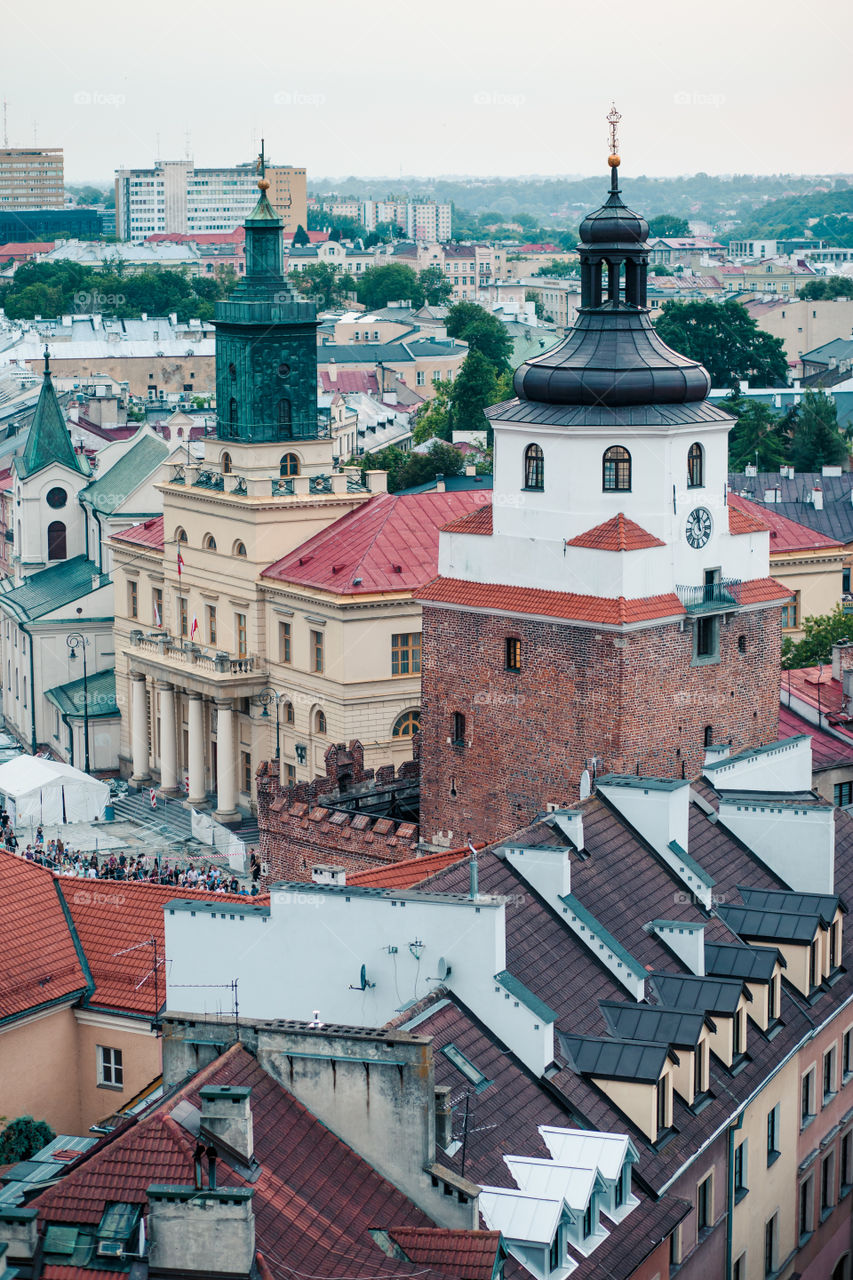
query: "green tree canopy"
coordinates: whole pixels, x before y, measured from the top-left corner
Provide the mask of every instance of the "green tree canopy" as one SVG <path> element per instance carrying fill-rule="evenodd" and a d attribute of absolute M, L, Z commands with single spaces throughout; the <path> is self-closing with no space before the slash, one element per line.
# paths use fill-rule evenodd
<path fill-rule="evenodd" d="M 690 229 L 689 222 L 684 218 L 669 214 L 663 214 L 649 219 L 649 229 L 650 237 L 686 237 L 690 235 Z"/>
<path fill-rule="evenodd" d="M 428 452 L 420 453 L 406 452 L 393 445 L 355 460 L 363 469 L 377 469 L 388 471 L 388 488 L 391 493 L 431 482 L 436 475 L 453 476 L 461 474 L 464 468 L 464 460 L 461 453 L 443 440 L 435 440 Z"/>
<path fill-rule="evenodd" d="M 666 301 L 656 325 L 660 337 L 676 351 L 702 363 L 707 370 L 714 386 L 735 388 L 742 379 L 760 386 L 783 386 L 787 380 L 787 362 L 782 342 L 758 327 L 757 323 L 740 303 L 730 300 L 720 303 L 708 300 L 680 302 Z"/>
<path fill-rule="evenodd" d="M 836 406 L 834 400 L 821 391 L 806 390 L 799 404 L 789 413 L 789 421 L 792 431 L 790 459 L 797 471 L 819 471 L 823 465 L 842 465 L 848 458 L 848 447 L 838 428 Z"/>
<path fill-rule="evenodd" d="M 853 639 L 853 617 L 843 612 L 842 605 L 838 604 L 830 614 L 803 618 L 803 638 L 793 642 L 790 637 L 784 637 L 782 644 L 782 667 L 786 670 L 812 666 L 831 661 L 833 644 L 843 639 Z"/>
<path fill-rule="evenodd" d="M 450 399 L 453 385 L 449 382 L 444 381 L 435 384 L 433 397 L 418 410 L 414 428 L 413 437 L 416 445 L 435 437 L 449 441 L 451 437 L 451 410 Z"/>
<path fill-rule="evenodd" d="M 832 276 L 827 276 L 808 281 L 798 292 L 798 298 L 812 300 L 832 300 L 836 298 L 853 298 L 853 281 L 850 277 Z"/>
<path fill-rule="evenodd" d="M 533 274 L 536 276 L 543 276 L 555 278 L 566 278 L 579 276 L 580 271 L 579 262 L 560 260 L 553 261 L 550 265 L 541 265 Z"/>
<path fill-rule="evenodd" d="M 498 383 L 494 367 L 482 351 L 471 348 L 452 386 L 451 401 L 451 426 L 453 430 L 485 431 L 487 448 L 492 446 L 492 427 L 484 413 L 486 408 L 498 400 Z"/>
<path fill-rule="evenodd" d="M 340 272 L 334 264 L 323 261 L 311 264 L 292 274 L 290 279 L 299 293 L 316 298 L 318 307 L 327 310 L 342 305 L 348 296 L 356 292 L 356 285 L 354 280 L 348 273 Z"/>
<path fill-rule="evenodd" d="M 357 287 L 358 300 L 369 310 L 376 310 L 386 307 L 390 301 L 409 300 L 415 308 L 424 305 L 424 291 L 414 270 L 410 267 L 401 263 L 391 263 L 386 265 L 369 267 L 358 280 Z"/>
<path fill-rule="evenodd" d="M 441 306 L 448 302 L 452 294 L 452 285 L 439 266 L 431 266 L 421 271 L 418 275 L 418 281 L 423 291 L 426 303 L 432 306 Z"/>
<path fill-rule="evenodd" d="M 736 473 L 743 473 L 747 465 L 756 465 L 760 471 L 776 471 L 786 462 L 789 442 L 785 430 L 785 420 L 767 405 L 753 399 L 739 396 L 732 396 L 723 401 L 721 407 L 734 414 L 738 419 L 729 436 L 729 471 Z"/>
<path fill-rule="evenodd" d="M 212 278 L 194 278 L 185 270 L 153 269 L 137 273 L 127 272 L 124 262 L 117 258 L 100 270 L 67 262 L 22 264 L 11 281 L 0 294 L 0 303 L 10 319 L 32 319 L 37 314 L 45 317 L 96 312 L 123 318 L 137 317 L 144 312 L 151 316 L 164 316 L 176 311 L 180 321 L 196 318 L 207 320 L 213 319 L 215 302 L 231 293 L 236 282 L 236 275 L 231 268 Z"/>
<path fill-rule="evenodd" d="M 57 1136 L 45 1121 L 36 1121 L 32 1116 L 21 1116 L 14 1120 L 4 1128 L 0 1136 L 0 1164 L 9 1164 L 28 1160 Z"/>
<path fill-rule="evenodd" d="M 462 340 L 468 343 L 470 351 L 477 351 L 486 357 L 497 376 L 509 367 L 512 344 L 506 328 L 498 318 L 476 303 L 461 301 L 453 305 L 448 312 L 446 326 L 448 335 Z"/>
<path fill-rule="evenodd" d="M 304 226 L 300 223 L 295 231 L 292 243 L 294 247 L 301 247 L 310 244 L 310 238 Z"/>

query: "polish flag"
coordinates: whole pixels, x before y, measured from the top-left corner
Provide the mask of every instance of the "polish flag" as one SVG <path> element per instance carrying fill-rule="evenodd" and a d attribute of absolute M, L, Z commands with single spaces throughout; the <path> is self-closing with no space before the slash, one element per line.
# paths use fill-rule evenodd
<path fill-rule="evenodd" d="M 177 557 L 177 569 L 178 577 L 180 578 L 182 570 L 184 563 L 180 550 L 178 550 Z"/>
<path fill-rule="evenodd" d="M 194 616 L 191 627 L 190 635 L 190 639 L 193 640 L 199 628 L 198 619 Z"/>
<path fill-rule="evenodd" d="M 154 604 L 154 616 L 155 624 L 158 628 L 162 626 L 162 622 L 159 608 L 156 602 Z"/>

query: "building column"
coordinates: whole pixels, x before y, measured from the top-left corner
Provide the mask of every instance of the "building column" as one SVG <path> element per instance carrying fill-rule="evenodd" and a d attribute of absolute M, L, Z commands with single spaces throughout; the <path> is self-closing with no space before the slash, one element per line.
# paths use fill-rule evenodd
<path fill-rule="evenodd" d="M 150 777 L 149 746 L 149 708 L 146 676 L 132 672 L 131 677 L 131 721 L 130 725 L 131 741 L 132 770 L 131 783 L 140 784 Z"/>
<path fill-rule="evenodd" d="M 193 693 L 189 695 L 188 728 L 188 748 L 189 752 L 188 767 L 189 791 L 187 803 L 194 808 L 204 805 L 206 798 L 204 779 L 204 704 L 201 694 Z"/>
<path fill-rule="evenodd" d="M 166 682 L 158 682 L 157 686 L 160 693 L 160 791 L 171 794 L 177 793 L 178 788 L 176 718 L 175 692 L 174 686 Z"/>
<path fill-rule="evenodd" d="M 237 792 L 236 765 L 234 742 L 234 709 L 232 699 L 217 701 L 217 807 L 214 815 L 218 821 L 226 823 L 235 823 L 239 817 L 236 807 Z"/>

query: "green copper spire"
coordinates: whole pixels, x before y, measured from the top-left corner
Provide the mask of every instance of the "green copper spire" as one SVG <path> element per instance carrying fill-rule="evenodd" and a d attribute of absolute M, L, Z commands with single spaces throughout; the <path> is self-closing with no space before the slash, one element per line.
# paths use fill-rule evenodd
<path fill-rule="evenodd" d="M 22 458 L 16 461 L 16 471 L 24 479 L 52 463 L 57 463 L 85 475 L 89 473 L 86 463 L 75 452 L 55 390 L 49 365 L 49 353 L 46 345 L 44 354 L 45 362 L 42 387 Z"/>

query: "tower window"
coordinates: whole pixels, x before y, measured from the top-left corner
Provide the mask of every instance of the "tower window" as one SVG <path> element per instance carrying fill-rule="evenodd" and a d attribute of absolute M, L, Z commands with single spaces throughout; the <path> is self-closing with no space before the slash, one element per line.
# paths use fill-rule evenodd
<path fill-rule="evenodd" d="M 505 640 L 505 664 L 506 670 L 513 672 L 518 672 L 521 668 L 521 640 L 516 637 L 507 637 Z"/>
<path fill-rule="evenodd" d="M 282 434 L 290 435 L 292 428 L 292 418 L 291 401 L 286 398 L 281 398 L 278 403 L 278 422 L 279 428 Z"/>
<path fill-rule="evenodd" d="M 295 454 L 289 453 L 282 457 L 280 464 L 280 476 L 285 477 L 294 476 L 300 474 L 300 465 L 298 457 Z"/>
<path fill-rule="evenodd" d="M 66 525 L 60 521 L 55 521 L 50 523 L 47 530 L 48 560 L 63 560 L 67 558 Z"/>
<path fill-rule="evenodd" d="M 465 729 L 466 727 L 465 714 L 458 712 L 453 713 L 452 738 L 452 743 L 455 747 L 460 748 L 465 746 Z"/>
<path fill-rule="evenodd" d="M 229 364 L 228 369 L 229 377 L 235 381 L 237 373 L 235 364 L 233 362 Z"/>
<path fill-rule="evenodd" d="M 229 402 L 229 425 L 235 428 L 237 423 L 237 402 L 236 398 L 232 397 Z"/>
<path fill-rule="evenodd" d="M 704 450 L 699 442 L 693 442 L 688 452 L 688 488 L 704 487 Z"/>
<path fill-rule="evenodd" d="M 703 739 L 705 748 L 710 748 L 713 744 L 713 727 L 710 725 L 706 725 L 704 729 Z"/>
<path fill-rule="evenodd" d="M 719 658 L 719 637 L 718 620 L 715 616 L 707 617 L 698 617 L 694 626 L 694 661 L 699 663 L 714 661 Z"/>
<path fill-rule="evenodd" d="M 738 637 L 738 650 L 740 654 L 745 654 L 747 649 L 747 643 L 745 634 Z"/>
<path fill-rule="evenodd" d="M 222 456 L 221 463 L 221 467 L 222 473 L 226 475 L 232 473 L 232 460 L 229 453 L 225 452 Z"/>
<path fill-rule="evenodd" d="M 603 473 L 602 486 L 604 492 L 617 491 L 622 492 L 631 490 L 631 456 L 627 449 L 621 446 L 612 446 L 606 450 L 603 456 Z"/>
<path fill-rule="evenodd" d="M 525 449 L 524 488 L 539 491 L 544 490 L 544 452 L 538 444 L 531 444 Z"/>

